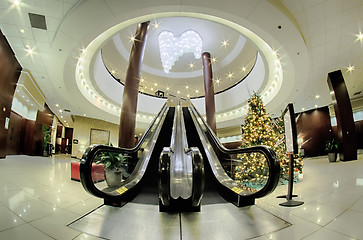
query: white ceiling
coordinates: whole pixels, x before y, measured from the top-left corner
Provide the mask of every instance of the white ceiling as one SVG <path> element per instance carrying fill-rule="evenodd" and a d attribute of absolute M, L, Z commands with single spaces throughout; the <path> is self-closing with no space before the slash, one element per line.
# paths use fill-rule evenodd
<path fill-rule="evenodd" d="M 43 93 L 49 106 L 58 116 L 63 115 L 67 121 L 71 123 L 70 114 L 94 117 L 118 123 L 117 114 L 108 114 L 109 108 L 102 110 L 87 100 L 77 86 L 75 74 L 77 62 L 82 48 L 86 48 L 101 34 L 117 25 L 131 26 L 132 20 L 144 21 L 148 20 L 152 22 L 159 17 L 161 13 L 168 13 L 167 17 L 174 16 L 200 15 L 202 19 L 221 23 L 235 29 L 244 28 L 248 30 L 243 34 L 254 43 L 261 54 L 266 67 L 265 79 L 259 91 L 268 92 L 274 75 L 270 56 L 266 52 L 266 45 L 276 51 L 282 67 L 282 82 L 275 97 L 268 102 L 267 111 L 278 116 L 288 102 L 294 102 L 296 112 L 330 104 L 331 100 L 326 80 L 328 72 L 341 69 L 344 75 L 350 97 L 355 93 L 363 90 L 362 72 L 363 64 L 363 43 L 357 39 L 356 35 L 363 31 L 363 0 L 262 0 L 258 1 L 238 0 L 217 1 L 165 0 L 147 1 L 135 0 L 127 4 L 123 1 L 111 0 L 91 0 L 87 1 L 67 0 L 20 0 L 20 5 L 16 6 L 9 0 L 1 0 L 0 5 L 0 27 L 13 49 L 20 64 L 31 72 Z M 245 105 L 244 99 L 233 107 L 219 108 L 217 120 L 220 127 L 240 124 L 242 111 L 237 111 Z M 48 30 L 31 28 L 28 13 L 45 14 Z M 355 70 L 351 72 L 346 71 L 348 66 L 354 66 Z M 27 54 L 27 45 L 33 50 L 33 54 Z M 69 109 L 71 113 L 57 112 L 61 109 Z M 254 34 L 263 41 L 256 43 Z M 147 117 L 153 113 L 139 113 Z M 95 55 L 86 61 L 94 61 Z M 103 42 L 110 40 L 110 35 Z M 90 69 L 90 79 L 93 74 Z M 353 97 L 361 97 L 361 94 Z M 117 112 L 117 108 L 111 110 Z"/>

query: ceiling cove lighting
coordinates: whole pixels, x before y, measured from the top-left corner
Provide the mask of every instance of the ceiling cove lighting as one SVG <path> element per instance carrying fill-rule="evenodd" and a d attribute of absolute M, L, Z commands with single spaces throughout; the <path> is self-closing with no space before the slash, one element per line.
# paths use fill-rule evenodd
<path fill-rule="evenodd" d="M 175 63 L 183 54 L 188 53 L 194 53 L 195 59 L 200 59 L 203 47 L 203 42 L 201 37 L 196 31 L 192 30 L 188 30 L 182 33 L 180 37 L 174 37 L 174 33 L 167 31 L 163 31 L 159 34 L 158 39 L 161 60 L 164 72 L 169 73 L 172 67 Z"/>

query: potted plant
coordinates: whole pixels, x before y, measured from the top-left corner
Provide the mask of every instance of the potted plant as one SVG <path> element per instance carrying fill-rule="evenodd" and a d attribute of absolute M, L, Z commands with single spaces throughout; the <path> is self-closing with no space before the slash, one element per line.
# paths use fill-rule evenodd
<path fill-rule="evenodd" d="M 44 124 L 42 124 L 42 132 L 44 136 L 43 141 L 43 156 L 46 157 L 48 156 L 48 144 L 50 143 L 51 135 L 50 130 L 48 126 Z"/>
<path fill-rule="evenodd" d="M 129 175 L 126 168 L 127 166 L 127 162 L 125 162 L 130 156 L 125 155 L 121 153 L 111 152 L 102 152 L 99 159 L 96 163 L 97 164 L 103 164 L 104 166 L 105 179 L 108 186 L 111 187 L 117 186 L 122 180 L 122 176 L 126 177 Z"/>
<path fill-rule="evenodd" d="M 333 138 L 331 138 L 331 139 L 327 141 L 325 150 L 328 154 L 329 163 L 330 162 L 335 162 L 337 158 L 338 146 L 338 142 Z"/>

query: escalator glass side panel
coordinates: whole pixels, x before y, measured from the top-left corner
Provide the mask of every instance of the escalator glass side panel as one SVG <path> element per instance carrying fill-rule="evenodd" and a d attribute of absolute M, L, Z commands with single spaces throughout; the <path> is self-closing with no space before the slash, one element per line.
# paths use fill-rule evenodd
<path fill-rule="evenodd" d="M 125 194 L 139 183 L 145 172 L 161 128 L 168 112 L 168 108 L 165 104 L 159 113 L 138 143 L 133 149 L 128 149 L 102 145 L 94 145 L 88 148 L 81 159 L 80 170 L 80 174 L 81 182 L 86 191 L 95 196 L 107 199 L 116 199 Z"/>
<path fill-rule="evenodd" d="M 272 192 L 276 187 L 278 182 L 280 169 L 279 163 L 273 150 L 266 146 L 258 146 L 242 149 L 228 150 L 221 145 L 218 139 L 195 108 L 192 105 L 189 110 L 196 127 L 199 136 L 206 154 L 212 171 L 216 179 L 227 188 L 242 197 L 251 197 L 256 198 L 264 196 Z"/>

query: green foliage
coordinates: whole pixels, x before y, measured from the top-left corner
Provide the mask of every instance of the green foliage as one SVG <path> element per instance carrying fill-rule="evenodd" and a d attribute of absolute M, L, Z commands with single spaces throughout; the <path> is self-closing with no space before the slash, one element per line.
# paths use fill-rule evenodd
<path fill-rule="evenodd" d="M 124 166 L 125 162 L 130 156 L 125 155 L 121 153 L 111 152 L 101 152 L 100 156 L 100 160 L 95 163 L 98 164 L 104 164 L 105 168 L 108 169 L 124 169 Z"/>
<path fill-rule="evenodd" d="M 332 138 L 326 142 L 326 146 L 325 148 L 326 152 L 331 153 L 337 152 L 338 150 L 338 142 L 333 138 Z"/>
<path fill-rule="evenodd" d="M 283 119 L 279 118 L 273 120 L 267 114 L 261 98 L 257 93 L 254 93 L 248 101 L 249 108 L 248 113 L 245 119 L 245 123 L 243 128 L 244 132 L 242 138 L 243 143 L 241 147 L 247 147 L 259 145 L 265 145 L 271 147 L 275 152 L 280 163 L 281 170 L 280 181 L 281 183 L 285 183 L 288 179 L 289 169 L 289 159 L 286 153 L 285 144 L 285 135 Z M 235 179 L 240 181 L 246 185 L 255 186 L 261 186 L 266 183 L 268 172 L 268 167 L 264 156 L 260 154 L 251 154 L 247 155 L 239 155 L 239 158 L 243 160 L 243 165 L 235 168 Z M 301 157 L 297 157 L 295 161 L 295 166 L 294 171 L 297 173 L 302 173 L 303 164 Z"/>
<path fill-rule="evenodd" d="M 51 136 L 51 132 L 49 127 L 47 125 L 43 124 L 42 125 L 42 132 L 44 136 L 43 138 L 44 142 L 43 140 L 43 146 L 45 150 L 46 148 L 48 143 L 50 143 Z"/>

